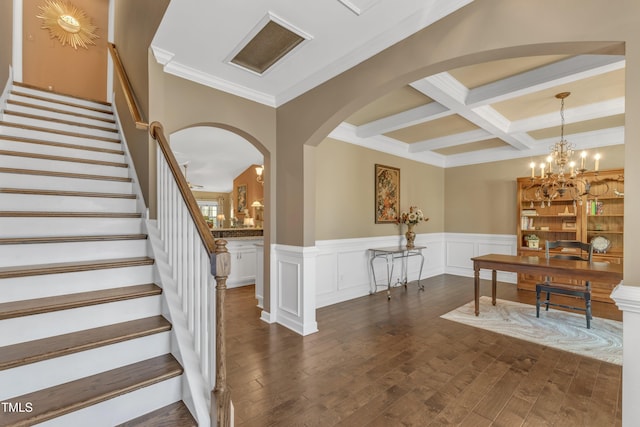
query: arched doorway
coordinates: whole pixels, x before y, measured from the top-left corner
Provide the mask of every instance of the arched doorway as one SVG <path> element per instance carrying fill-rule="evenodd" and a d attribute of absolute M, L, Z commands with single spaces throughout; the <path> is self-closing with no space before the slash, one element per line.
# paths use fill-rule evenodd
<path fill-rule="evenodd" d="M 256 297 L 259 308 L 264 308 L 264 278 L 269 276 L 265 267 L 263 247 L 270 236 L 264 231 L 269 229 L 265 216 L 269 205 L 265 201 L 265 156 L 250 140 L 236 132 L 214 125 L 198 125 L 179 130 L 170 135 L 170 146 L 184 174 L 214 237 L 226 239 L 233 266 L 226 287 L 231 288 L 256 284 Z"/>

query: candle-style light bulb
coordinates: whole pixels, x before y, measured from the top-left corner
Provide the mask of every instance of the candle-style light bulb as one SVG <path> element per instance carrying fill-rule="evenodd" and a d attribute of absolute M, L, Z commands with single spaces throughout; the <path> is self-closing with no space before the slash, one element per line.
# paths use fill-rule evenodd
<path fill-rule="evenodd" d="M 586 151 L 582 151 L 581 154 L 581 164 L 580 169 L 583 170 L 585 169 L 585 161 L 587 154 L 587 152 Z"/>
<path fill-rule="evenodd" d="M 544 178 L 545 163 L 540 163 L 539 167 L 540 167 L 541 178 Z"/>
<path fill-rule="evenodd" d="M 535 166 L 536 166 L 535 162 L 531 162 L 530 164 L 531 172 L 531 178 L 535 178 Z"/>
<path fill-rule="evenodd" d="M 599 169 L 599 161 L 601 157 L 599 153 L 598 153 L 594 156 L 595 162 L 595 168 L 594 166 L 595 171 L 598 171 Z"/>
<path fill-rule="evenodd" d="M 575 165 L 576 165 L 575 161 L 572 161 L 569 163 L 571 176 L 575 176 Z"/>

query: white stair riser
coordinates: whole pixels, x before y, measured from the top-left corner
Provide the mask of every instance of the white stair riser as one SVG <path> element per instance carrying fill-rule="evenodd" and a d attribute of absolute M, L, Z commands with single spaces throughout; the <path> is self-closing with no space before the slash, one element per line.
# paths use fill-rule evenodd
<path fill-rule="evenodd" d="M 10 188 L 31 189 L 92 192 L 117 193 L 132 193 L 132 182 L 70 178 L 54 176 L 50 176 L 10 173 L 0 173 L 0 182 L 3 187 Z"/>
<path fill-rule="evenodd" d="M 0 205 L 4 211 L 45 211 L 66 212 L 70 211 L 87 212 L 121 212 L 132 213 L 136 211 L 136 199 L 104 198 L 96 197 L 60 196 L 49 196 L 0 193 Z"/>
<path fill-rule="evenodd" d="M 0 279 L 0 303 L 10 301 L 48 297 L 52 296 L 114 288 L 151 283 L 154 282 L 153 266 L 149 265 L 68 273 L 48 274 L 35 276 Z"/>
<path fill-rule="evenodd" d="M 181 375 L 161 382 L 114 398 L 100 403 L 40 424 L 37 427 L 79 427 L 83 426 L 100 427 L 111 427 L 135 418 L 141 415 L 182 400 Z"/>
<path fill-rule="evenodd" d="M 129 171 L 127 167 L 110 166 L 90 164 L 66 161 L 33 158 L 17 156 L 0 156 L 0 167 L 27 169 L 31 169 L 62 172 L 79 173 L 101 175 L 116 177 L 129 177 Z"/>
<path fill-rule="evenodd" d="M 73 125 L 66 123 L 60 123 L 54 122 L 44 119 L 38 119 L 14 115 L 4 112 L 3 117 L 4 122 L 47 129 L 81 134 L 90 137 L 118 138 L 117 132 L 90 128 L 79 125 Z"/>
<path fill-rule="evenodd" d="M 147 297 L 102 304 L 15 318 L 0 320 L 0 346 L 4 346 L 78 331 L 157 315 L 161 315 L 161 295 Z"/>
<path fill-rule="evenodd" d="M 147 255 L 147 240 L 142 238 L 137 240 L 82 242 L 30 244 L 0 245 L 0 267 L 23 266 L 38 264 L 87 261 L 94 260 L 103 260 L 119 258 L 142 257 Z"/>
<path fill-rule="evenodd" d="M 88 108 L 97 109 L 108 111 L 112 111 L 111 107 L 101 103 L 74 97 L 62 95 L 46 91 L 31 88 L 21 87 L 14 87 L 11 96 L 19 96 L 20 94 L 29 95 L 46 98 L 57 105 L 61 105 L 60 102 L 70 103 L 76 105 Z M 44 101 L 37 100 L 28 96 L 23 96 L 23 98 L 30 100 L 31 103 L 38 103 Z M 65 107 L 63 103 L 62 109 Z"/>
<path fill-rule="evenodd" d="M 64 105 L 59 103 L 41 100 L 37 100 L 32 98 L 23 96 L 16 94 L 12 94 L 8 97 L 11 100 L 30 104 L 47 108 L 50 108 L 67 111 L 67 112 L 87 115 L 98 118 L 110 120 L 114 119 L 113 113 L 107 111 L 111 109 L 107 109 L 103 108 L 98 111 L 86 108 Z"/>
<path fill-rule="evenodd" d="M 165 354 L 170 353 L 170 330 L 143 337 L 96 348 L 89 350 L 0 371 L 0 384 L 4 384 L 0 391 L 0 401 L 5 401 L 18 396 L 97 374 Z"/>
<path fill-rule="evenodd" d="M 82 145 L 92 145 L 96 139 L 90 137 L 81 135 L 79 136 L 60 134 L 49 132 L 45 130 L 35 130 L 18 128 L 11 126 L 0 126 L 0 133 L 6 135 L 50 141 Z M 112 148 L 120 149 L 120 144 L 118 136 L 116 136 L 106 141 L 102 141 L 103 143 L 112 144 Z"/>
<path fill-rule="evenodd" d="M 142 220 L 138 218 L 47 218 L 0 217 L 0 238 L 17 237 L 39 237 L 62 236 L 96 235 L 117 234 L 134 234 L 142 232 Z"/>
<path fill-rule="evenodd" d="M 107 153 L 98 151 L 94 151 L 49 145 L 15 141 L 0 139 L 0 149 L 4 150 L 29 153 L 35 153 L 45 155 L 59 156 L 94 160 L 112 162 L 125 163 L 125 159 L 124 154 Z M 117 147 L 109 147 L 116 149 Z"/>
<path fill-rule="evenodd" d="M 112 119 L 106 118 L 108 120 L 101 120 L 97 118 L 83 117 L 90 114 L 83 114 L 82 116 L 75 114 L 62 112 L 52 111 L 32 106 L 20 105 L 8 103 L 6 109 L 12 112 L 16 112 L 43 117 L 56 120 L 73 121 L 77 123 L 102 127 L 116 129 L 115 123 L 111 121 L 106 121 Z M 63 108 L 57 108 L 57 110 L 63 110 Z"/>

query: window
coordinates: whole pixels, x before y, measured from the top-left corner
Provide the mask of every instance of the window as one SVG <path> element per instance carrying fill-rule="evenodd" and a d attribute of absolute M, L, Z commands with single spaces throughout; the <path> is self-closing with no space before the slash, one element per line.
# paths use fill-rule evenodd
<path fill-rule="evenodd" d="M 218 212 L 218 202 L 212 201 L 198 201 L 199 206 L 202 214 L 207 221 L 214 222 L 217 216 Z"/>

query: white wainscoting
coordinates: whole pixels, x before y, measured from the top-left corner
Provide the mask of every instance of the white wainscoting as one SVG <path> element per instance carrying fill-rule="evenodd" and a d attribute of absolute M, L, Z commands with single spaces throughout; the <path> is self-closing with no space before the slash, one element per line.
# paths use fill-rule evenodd
<path fill-rule="evenodd" d="M 640 331 L 640 286 L 625 285 L 621 282 L 612 292 L 611 297 L 623 312 L 623 352 L 622 405 L 623 409 L 622 418 L 622 426 L 635 426 L 640 418 L 640 405 L 637 404 L 637 398 L 640 394 L 640 363 L 637 362 L 640 358 L 640 342 L 637 338 Z"/>
<path fill-rule="evenodd" d="M 385 236 L 381 237 L 316 241 L 316 247 L 318 251 L 316 270 L 316 307 L 322 307 L 370 294 L 373 280 L 370 265 L 370 255 L 368 249 L 373 248 L 396 246 L 405 242 L 402 236 Z M 427 246 L 423 251 L 425 259 L 421 279 L 446 273 L 468 277 L 473 277 L 473 268 L 472 257 L 492 253 L 516 255 L 517 251 L 516 236 L 466 233 L 427 233 L 416 235 L 416 246 Z M 383 259 L 374 261 L 375 274 L 377 281 L 376 291 L 385 291 L 387 280 L 386 264 Z M 408 263 L 408 280 L 412 281 L 417 279 L 419 270 L 419 257 L 411 257 Z M 517 276 L 512 273 L 498 272 L 498 280 L 509 283 L 516 283 Z M 391 282 L 396 284 L 400 275 L 400 260 L 396 260 Z M 491 279 L 491 272 L 481 271 L 481 277 Z"/>
<path fill-rule="evenodd" d="M 276 283 L 277 288 L 276 305 L 276 322 L 302 335 L 307 335 L 318 331 L 315 315 L 316 303 L 315 285 L 316 281 L 316 267 L 317 249 L 313 247 L 299 247 L 283 245 L 275 245 L 274 249 L 276 262 Z M 271 301 L 272 307 L 275 302 Z"/>
<path fill-rule="evenodd" d="M 373 278 L 371 273 L 369 249 L 376 248 L 397 246 L 404 243 L 404 238 L 400 236 L 385 236 L 380 237 L 317 241 L 316 246 L 318 253 L 317 257 L 316 294 L 316 306 L 321 307 L 363 296 L 368 295 L 372 289 Z M 423 251 L 425 259 L 421 277 L 422 279 L 444 273 L 444 234 L 438 233 L 418 234 L 415 242 L 416 246 L 427 246 Z M 386 291 L 387 281 L 386 262 L 382 259 L 376 259 L 374 263 L 377 291 Z M 420 266 L 420 257 L 411 257 L 408 261 L 408 277 L 409 281 L 417 280 Z M 401 271 L 400 260 L 395 260 L 394 269 L 391 279 L 392 284 L 397 282 L 400 277 Z"/>
<path fill-rule="evenodd" d="M 315 309 L 368 295 L 372 289 L 373 278 L 371 271 L 369 249 L 398 246 L 404 243 L 404 237 L 396 235 L 379 237 L 316 241 L 316 247 L 301 247 L 272 244 L 271 293 L 271 313 L 263 312 L 262 319 L 267 322 L 277 322 L 303 335 L 317 332 Z M 517 254 L 516 236 L 463 233 L 425 233 L 416 235 L 416 246 L 426 246 L 423 253 L 425 259 L 421 279 L 443 274 L 450 274 L 473 277 L 473 264 L 470 258 L 490 253 Z M 377 281 L 376 291 L 386 291 L 387 281 L 386 263 L 382 258 L 374 261 L 375 274 Z M 410 282 L 417 280 L 420 266 L 420 257 L 410 257 L 408 263 L 408 278 Z M 395 260 L 391 283 L 395 284 L 401 276 L 400 259 Z M 498 280 L 509 283 L 516 283 L 516 274 L 499 272 Z M 491 273 L 483 270 L 480 277 L 490 279 Z M 417 292 L 417 287 L 410 287 L 408 292 Z"/>
<path fill-rule="evenodd" d="M 517 255 L 517 237 L 513 235 L 476 234 L 468 233 L 445 233 L 445 273 L 450 274 L 468 277 L 473 277 L 474 273 L 471 258 L 491 253 L 496 254 Z M 497 279 L 503 282 L 516 284 L 517 280 L 516 273 L 498 272 Z M 482 270 L 480 275 L 482 279 L 491 279 L 491 272 L 487 270 Z"/>

